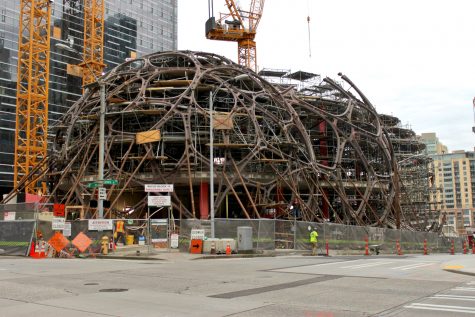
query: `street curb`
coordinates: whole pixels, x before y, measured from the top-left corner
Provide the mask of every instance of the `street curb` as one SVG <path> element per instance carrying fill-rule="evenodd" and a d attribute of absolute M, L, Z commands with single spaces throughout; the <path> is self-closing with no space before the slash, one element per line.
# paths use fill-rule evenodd
<path fill-rule="evenodd" d="M 190 260 L 195 260 L 214 259 L 221 259 L 240 258 L 246 258 L 265 257 L 275 257 L 278 255 L 272 254 L 267 255 L 265 254 L 240 254 L 228 255 L 222 254 L 224 255 L 207 255 L 199 257 Z"/>
<path fill-rule="evenodd" d="M 165 261 L 165 259 L 159 258 L 150 257 L 140 256 L 115 256 L 103 255 L 99 255 L 95 257 L 99 259 L 115 259 L 134 260 L 150 260 L 161 261 Z"/>
<path fill-rule="evenodd" d="M 447 269 L 443 269 L 443 270 L 451 273 L 462 274 L 462 275 L 475 276 L 475 273 L 471 272 L 461 271 L 462 270 Z"/>

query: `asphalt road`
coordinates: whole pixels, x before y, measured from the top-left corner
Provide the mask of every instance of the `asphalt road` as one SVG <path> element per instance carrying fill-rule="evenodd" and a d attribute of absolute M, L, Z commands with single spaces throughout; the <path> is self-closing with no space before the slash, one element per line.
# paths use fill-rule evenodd
<path fill-rule="evenodd" d="M 356 316 L 467 316 L 475 314 L 475 276 L 446 272 L 443 268 L 475 267 L 475 255 L 447 255 L 386 257 L 382 256 L 360 257 L 329 257 L 291 256 L 251 258 L 232 258 L 201 260 L 191 260 L 177 255 L 165 261 L 122 260 L 104 259 L 40 259 L 0 257 L 0 316 L 237 316 L 294 316 L 317 317 Z"/>

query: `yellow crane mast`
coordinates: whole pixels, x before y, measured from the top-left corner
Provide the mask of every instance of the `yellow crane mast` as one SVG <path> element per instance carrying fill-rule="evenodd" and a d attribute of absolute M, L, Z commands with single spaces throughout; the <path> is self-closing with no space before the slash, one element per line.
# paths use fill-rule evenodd
<path fill-rule="evenodd" d="M 84 41 L 83 52 L 84 62 L 80 64 L 83 68 L 83 85 L 89 84 L 95 81 L 95 79 L 100 77 L 105 66 L 103 62 L 104 15 L 105 0 L 84 0 Z"/>
<path fill-rule="evenodd" d="M 50 40 L 50 17 L 52 0 L 21 0 L 20 4 L 17 81 L 16 108 L 16 134 L 14 164 L 14 186 L 17 187 L 21 179 L 30 173 L 35 166 L 47 156 L 48 103 Z M 25 187 L 25 193 L 36 194 L 46 193 L 46 183 L 34 178 Z M 41 176 L 41 170 L 35 173 Z"/>
<path fill-rule="evenodd" d="M 221 13 L 218 20 L 214 17 L 210 9 L 210 16 L 206 24 L 206 38 L 214 40 L 238 42 L 238 63 L 251 69 L 257 72 L 257 57 L 255 37 L 258 25 L 262 16 L 265 0 L 251 0 L 250 10 L 241 10 L 236 1 L 232 0 L 225 0 L 229 11 L 230 12 L 225 14 Z"/>

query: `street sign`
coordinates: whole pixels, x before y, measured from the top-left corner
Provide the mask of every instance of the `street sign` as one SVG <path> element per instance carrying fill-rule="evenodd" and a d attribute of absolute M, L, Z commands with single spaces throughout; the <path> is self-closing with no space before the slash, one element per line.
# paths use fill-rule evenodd
<path fill-rule="evenodd" d="M 171 197 L 169 196 L 148 196 L 148 206 L 162 207 L 165 206 L 171 206 Z"/>
<path fill-rule="evenodd" d="M 104 185 L 118 185 L 118 180 L 112 179 L 105 179 L 103 182 Z"/>
<path fill-rule="evenodd" d="M 99 186 L 100 184 L 97 182 L 90 182 L 92 183 L 88 183 L 87 187 L 90 188 L 95 188 Z"/>
<path fill-rule="evenodd" d="M 161 192 L 173 192 L 174 190 L 174 185 L 172 184 L 146 184 L 145 187 L 145 192 L 152 192 L 156 193 Z"/>
<path fill-rule="evenodd" d="M 98 198 L 101 200 L 105 200 L 107 199 L 107 195 L 106 188 L 102 187 L 101 187 L 99 188 L 98 189 Z"/>

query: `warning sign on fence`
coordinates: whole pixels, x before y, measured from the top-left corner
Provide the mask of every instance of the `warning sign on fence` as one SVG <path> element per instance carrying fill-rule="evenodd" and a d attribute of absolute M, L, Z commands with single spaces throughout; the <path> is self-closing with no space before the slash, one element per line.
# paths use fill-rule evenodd
<path fill-rule="evenodd" d="M 89 219 L 88 222 L 88 230 L 92 231 L 95 230 L 101 231 L 112 230 L 113 226 L 112 221 L 113 223 L 112 219 Z"/>
<path fill-rule="evenodd" d="M 52 246 L 57 252 L 59 252 L 65 248 L 69 243 L 69 240 L 62 235 L 61 233 L 57 232 L 49 239 L 48 244 Z"/>
<path fill-rule="evenodd" d="M 92 242 L 90 238 L 83 233 L 81 231 L 72 241 L 72 243 L 81 253 L 85 251 L 91 244 Z"/>

